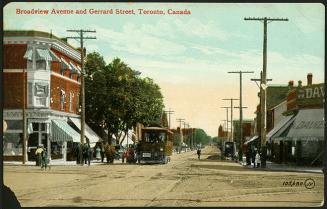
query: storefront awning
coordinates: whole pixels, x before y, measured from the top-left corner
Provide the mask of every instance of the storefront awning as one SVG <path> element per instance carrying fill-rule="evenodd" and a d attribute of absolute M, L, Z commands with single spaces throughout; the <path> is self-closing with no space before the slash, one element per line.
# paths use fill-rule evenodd
<path fill-rule="evenodd" d="M 76 67 L 71 61 L 70 64 L 72 67 L 72 73 L 80 74 L 80 72 L 78 68 L 77 69 L 77 65 Z"/>
<path fill-rule="evenodd" d="M 72 68 L 70 64 L 62 57 L 61 58 L 61 62 L 62 60 L 61 64 L 63 69 L 67 69 L 72 70 Z"/>
<path fill-rule="evenodd" d="M 53 61 L 52 60 L 52 58 L 50 54 L 48 49 L 36 49 L 37 54 L 36 59 L 37 60 Z"/>
<path fill-rule="evenodd" d="M 102 141 L 102 139 L 88 126 L 85 122 L 85 135 L 86 137 L 89 141 L 91 147 L 94 147 L 97 141 L 98 142 Z M 79 118 L 69 118 L 70 121 L 80 130 L 81 130 L 81 122 Z"/>
<path fill-rule="evenodd" d="M 28 48 L 24 55 L 24 58 L 30 60 L 32 60 L 33 51 L 34 50 L 30 48 L 29 50 Z"/>
<path fill-rule="evenodd" d="M 298 139 L 311 140 L 324 140 L 324 110 L 325 109 L 322 108 L 318 109 L 305 109 L 299 110 L 298 114 L 295 117 L 294 123 L 292 125 L 286 137 L 288 138 L 292 138 L 296 140 Z"/>
<path fill-rule="evenodd" d="M 253 136 L 253 137 L 244 143 L 244 144 L 248 144 L 254 141 L 260 137 L 256 136 Z"/>
<path fill-rule="evenodd" d="M 49 50 L 49 52 L 51 56 L 53 61 L 56 61 L 61 62 L 61 60 L 53 51 Z"/>
<path fill-rule="evenodd" d="M 52 134 L 51 141 L 60 142 L 67 141 L 80 142 L 80 134 L 73 129 L 66 121 L 62 120 L 52 120 Z"/>
<path fill-rule="evenodd" d="M 267 141 L 271 141 L 273 138 L 278 137 L 291 125 L 295 118 L 294 115 L 290 115 L 285 117 L 277 124 L 275 126 L 266 136 Z"/>

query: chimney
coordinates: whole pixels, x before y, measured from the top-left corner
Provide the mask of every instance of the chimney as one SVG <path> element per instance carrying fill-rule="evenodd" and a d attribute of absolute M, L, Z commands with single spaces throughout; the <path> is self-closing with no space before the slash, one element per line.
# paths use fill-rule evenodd
<path fill-rule="evenodd" d="M 292 80 L 291 79 L 288 83 L 289 88 L 290 87 L 293 87 L 294 85 L 294 81 Z"/>
<path fill-rule="evenodd" d="M 298 82 L 298 87 L 302 87 L 302 81 L 300 79 Z"/>
<path fill-rule="evenodd" d="M 312 73 L 308 73 L 307 76 L 307 84 L 308 86 L 312 85 L 312 77 L 313 77 Z"/>

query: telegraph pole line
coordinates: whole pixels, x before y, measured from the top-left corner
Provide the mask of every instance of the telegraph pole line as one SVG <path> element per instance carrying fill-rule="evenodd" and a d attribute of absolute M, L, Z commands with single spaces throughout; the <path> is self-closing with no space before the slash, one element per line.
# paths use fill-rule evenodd
<path fill-rule="evenodd" d="M 231 108 L 230 106 L 231 110 L 231 141 L 233 142 L 234 141 L 233 136 L 233 100 L 240 100 L 238 99 L 230 98 L 226 98 L 222 100 L 230 100 L 231 104 Z"/>
<path fill-rule="evenodd" d="M 181 151 L 181 147 L 183 140 L 183 136 L 181 124 L 183 120 L 184 121 L 186 120 L 184 119 L 179 118 L 175 120 L 178 122 L 179 122 L 180 132 L 180 137 L 179 150 L 179 154 Z"/>
<path fill-rule="evenodd" d="M 264 89 L 262 87 L 261 89 L 262 81 L 262 70 L 260 73 L 260 79 L 254 78 L 251 79 L 251 81 L 255 81 L 256 84 L 260 90 L 259 99 L 260 101 L 259 105 L 260 103 L 260 108 L 262 103 L 262 102 L 261 98 L 262 99 L 261 95 L 263 94 L 262 90 Z M 259 132 L 260 139 L 262 138 L 261 135 L 262 134 L 261 129 L 263 122 L 262 120 L 261 122 L 261 114 L 259 115 L 260 121 L 260 134 Z M 272 79 L 266 79 L 266 81 L 272 81 Z M 257 81 L 260 81 L 260 85 L 258 85 Z"/>
<path fill-rule="evenodd" d="M 168 129 L 170 129 L 171 119 L 171 114 L 174 114 L 174 110 L 173 112 L 169 107 L 169 111 L 165 111 L 163 112 L 168 113 L 169 121 L 168 125 Z"/>
<path fill-rule="evenodd" d="M 263 159 L 261 165 L 262 167 L 266 167 L 266 115 L 266 97 L 267 69 L 267 24 L 273 21 L 288 21 L 288 19 L 286 18 L 270 18 L 265 17 L 261 18 L 244 18 L 245 21 L 249 20 L 252 21 L 259 21 L 263 22 L 264 27 L 263 48 L 263 69 L 261 85 L 262 92 L 260 95 L 261 101 L 262 101 L 260 105 L 261 119 L 261 150 L 263 154 Z"/>
<path fill-rule="evenodd" d="M 241 162 L 242 158 L 242 147 L 244 142 L 243 139 L 243 133 L 242 129 L 243 117 L 243 111 L 242 109 L 244 108 L 239 108 L 240 110 L 240 140 L 239 155 L 239 159 Z M 240 105 L 238 106 L 243 107 L 242 104 L 242 74 L 255 73 L 252 71 L 231 71 L 227 73 L 238 73 L 240 76 L 240 97 L 239 101 Z"/>
<path fill-rule="evenodd" d="M 96 37 L 88 37 L 90 36 L 85 37 L 84 34 L 87 33 L 94 33 L 97 31 L 93 30 L 85 30 L 81 29 L 79 30 L 67 30 L 67 32 L 77 32 L 79 36 L 66 37 L 68 38 L 66 39 L 72 39 L 79 40 L 80 44 L 81 54 L 81 88 L 80 92 L 81 102 L 81 136 L 80 140 L 81 142 L 81 147 L 83 144 L 84 144 L 85 130 L 85 92 L 84 73 L 85 75 L 84 68 L 84 41 L 87 39 L 96 39 Z M 80 150 L 80 164 L 83 165 L 82 152 L 82 146 Z"/>
<path fill-rule="evenodd" d="M 226 120 L 222 120 L 220 121 L 224 121 L 223 128 L 224 129 L 228 130 L 226 124 L 228 121 Z M 225 137 L 224 140 L 226 140 Z M 228 133 L 227 131 L 226 134 Z M 217 132 L 219 133 L 219 131 Z M 218 134 L 218 135 L 219 135 L 220 134 Z M 226 135 L 226 137 L 227 137 L 227 136 Z"/>
<path fill-rule="evenodd" d="M 230 140 L 228 132 L 228 121 L 229 123 L 228 116 L 228 109 L 231 107 L 222 107 L 220 108 L 225 108 L 226 109 L 226 113 L 227 123 L 226 122 L 227 126 L 226 128 L 227 132 L 227 137 L 228 141 L 230 141 L 229 138 Z"/>
<path fill-rule="evenodd" d="M 23 129 L 23 154 L 22 164 L 25 164 L 27 160 L 27 148 L 26 125 L 26 112 L 25 108 L 26 104 L 26 99 L 25 95 L 26 89 L 26 83 L 27 75 L 25 78 L 25 68 L 23 68 L 23 107 L 22 111 Z"/>

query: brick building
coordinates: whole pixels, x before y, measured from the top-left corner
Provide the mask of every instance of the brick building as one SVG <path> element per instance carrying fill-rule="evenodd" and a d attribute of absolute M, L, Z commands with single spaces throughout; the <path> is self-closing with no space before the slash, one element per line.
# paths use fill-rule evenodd
<path fill-rule="evenodd" d="M 281 119 L 267 135 L 268 142 L 271 143 L 272 155 L 272 160 L 279 162 L 293 162 L 299 164 L 322 164 L 324 150 L 323 146 L 324 142 L 324 83 L 314 84 L 312 82 L 313 75 L 310 72 L 307 76 L 307 85 L 302 85 L 302 81 L 298 81 L 298 86 L 291 88 L 286 97 L 286 102 L 283 103 L 285 111 L 281 113 Z"/>
<path fill-rule="evenodd" d="M 4 31 L 4 55 L 3 84 L 4 107 L 3 118 L 8 127 L 4 135 L 4 160 L 22 160 L 23 154 L 23 122 L 22 118 L 23 106 L 25 104 L 27 134 L 27 148 L 24 154 L 28 156 L 27 160 L 34 160 L 34 149 L 41 143 L 48 149 L 51 159 L 58 158 L 69 159 L 72 153 L 72 149 L 80 140 L 80 124 L 79 107 L 80 81 L 80 51 L 69 45 L 66 41 L 46 32 L 34 31 Z M 85 133 L 87 142 L 92 146 L 101 139 L 86 125 Z"/>

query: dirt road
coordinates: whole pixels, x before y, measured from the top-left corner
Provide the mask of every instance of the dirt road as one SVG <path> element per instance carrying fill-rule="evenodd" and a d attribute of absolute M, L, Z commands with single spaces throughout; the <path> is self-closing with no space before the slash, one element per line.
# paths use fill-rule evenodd
<path fill-rule="evenodd" d="M 263 171 L 245 168 L 235 162 L 206 159 L 210 156 L 217 154 L 218 150 L 213 146 L 208 146 L 202 152 L 201 160 L 197 160 L 196 151 L 188 152 L 172 156 L 170 163 L 165 165 L 130 165 L 118 163 L 111 165 L 102 164 L 91 166 L 52 166 L 51 171 L 41 171 L 39 167 L 33 166 L 4 166 L 4 184 L 11 188 L 15 193 L 22 206 L 26 207 L 41 206 L 102 206 L 106 207 L 123 206 L 181 206 L 185 207 L 198 206 L 314 206 L 321 206 L 323 199 L 323 174 L 309 173 Z"/>

